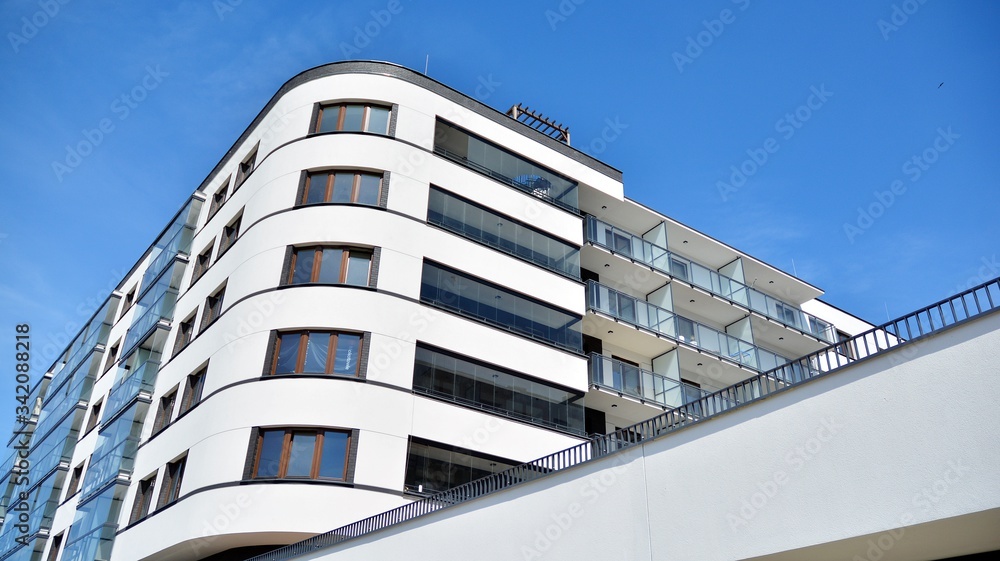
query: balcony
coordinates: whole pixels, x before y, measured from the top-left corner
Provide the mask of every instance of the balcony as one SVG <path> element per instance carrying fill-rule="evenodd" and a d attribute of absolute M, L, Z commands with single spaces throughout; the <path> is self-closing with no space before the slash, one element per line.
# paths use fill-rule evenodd
<path fill-rule="evenodd" d="M 178 292 L 177 289 L 169 288 L 164 292 L 135 319 L 128 331 L 124 345 L 124 354 L 130 350 L 146 336 L 161 319 L 171 319 Z"/>
<path fill-rule="evenodd" d="M 103 453 L 100 457 L 96 457 L 101 451 L 100 449 L 94 453 L 95 457 L 88 469 L 81 492 L 81 503 L 85 502 L 98 491 L 104 488 L 107 484 L 121 476 L 130 476 L 136 455 L 139 439 L 138 437 L 128 437 Z"/>
<path fill-rule="evenodd" d="M 623 362 L 619 360 L 595 353 L 590 354 L 590 384 L 648 402 L 667 407 L 677 407 L 697 400 L 710 393 L 702 389 Z"/>
<path fill-rule="evenodd" d="M 588 307 L 592 311 L 599 312 L 631 325 L 657 333 L 678 342 L 689 345 L 718 356 L 724 359 L 759 371 L 764 370 L 772 364 L 780 365 L 788 362 L 786 358 L 747 342 L 654 305 L 591 280 L 587 286 Z"/>
<path fill-rule="evenodd" d="M 159 361 L 147 360 L 118 382 L 116 386 L 112 389 L 108 398 L 104 419 L 106 425 L 108 420 L 112 419 L 134 399 L 142 394 L 151 395 L 159 367 Z"/>
<path fill-rule="evenodd" d="M 714 270 L 675 254 L 642 238 L 588 215 L 586 230 L 587 241 L 611 252 L 642 263 L 665 275 L 685 281 L 706 291 L 751 310 L 778 322 L 829 343 L 835 342 L 836 334 L 832 325 L 804 312 L 795 306 L 784 302 L 719 273 Z"/>

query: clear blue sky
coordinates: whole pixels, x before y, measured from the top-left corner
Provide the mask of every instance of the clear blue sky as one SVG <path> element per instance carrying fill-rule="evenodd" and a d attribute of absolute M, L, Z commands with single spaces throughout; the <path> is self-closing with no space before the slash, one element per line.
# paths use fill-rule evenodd
<path fill-rule="evenodd" d="M 0 360 L 0 435 L 6 432 L 13 412 L 13 326 L 28 321 L 38 348 L 68 324 L 86 319 L 79 311 L 115 285 L 282 83 L 304 69 L 345 58 L 385 60 L 422 70 L 429 54 L 429 76 L 472 96 L 478 94 L 500 111 L 522 101 L 571 126 L 573 144 L 624 171 L 626 195 L 827 290 L 824 300 L 873 322 L 903 314 L 999 274 L 1000 80 L 1000 4 L 987 1 L 856 0 L 817 3 L 732 0 L 616 3 L 593 0 L 516 0 L 468 3 L 419 0 L 279 3 L 250 0 L 163 2 L 0 1 L 2 92 L 0 111 L 0 174 L 5 199 L 0 207 Z M 86 141 L 103 122 L 106 130 L 90 154 L 67 161 L 67 147 Z M 612 121 L 618 136 L 606 145 L 598 140 Z"/>

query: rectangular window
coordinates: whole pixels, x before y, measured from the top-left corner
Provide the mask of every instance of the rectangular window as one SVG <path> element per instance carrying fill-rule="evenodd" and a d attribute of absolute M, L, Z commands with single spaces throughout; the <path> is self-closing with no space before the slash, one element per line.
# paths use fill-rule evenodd
<path fill-rule="evenodd" d="M 200 329 L 203 330 L 221 315 L 226 286 L 224 286 L 207 298 L 205 303 L 201 325 Z"/>
<path fill-rule="evenodd" d="M 242 216 L 242 212 L 241 215 L 234 220 L 223 229 L 222 237 L 220 242 L 220 246 L 218 255 L 221 257 L 235 242 L 239 236 Z"/>
<path fill-rule="evenodd" d="M 351 435 L 346 431 L 306 429 L 269 429 L 260 431 L 256 444 L 256 455 L 251 476 L 256 479 L 273 478 L 288 478 L 345 480 L 347 476 L 347 462 L 349 455 Z"/>
<path fill-rule="evenodd" d="M 106 361 L 104 372 L 106 372 L 112 368 L 117 362 L 119 356 L 120 348 L 121 341 L 120 340 L 111 346 L 107 354 L 107 363 Z"/>
<path fill-rule="evenodd" d="M 485 455 L 473 451 L 414 438 L 410 440 L 405 477 L 405 491 L 427 494 L 444 491 L 489 475 L 520 465 L 511 460 Z"/>
<path fill-rule="evenodd" d="M 258 146 L 255 146 L 244 160 L 239 165 L 234 184 L 234 194 L 255 168 L 256 164 L 256 159 L 258 150 Z"/>
<path fill-rule="evenodd" d="M 359 359 L 363 342 L 362 334 L 318 331 L 280 332 L 276 338 L 272 364 L 270 373 L 276 375 L 299 374 L 330 374 L 346 376 L 358 376 L 360 364 Z"/>
<path fill-rule="evenodd" d="M 221 184 L 218 190 L 213 194 L 209 210 L 208 218 L 211 219 L 225 203 L 230 179 L 228 176 Z"/>
<path fill-rule="evenodd" d="M 319 133 L 336 131 L 357 132 L 367 132 L 381 134 L 388 134 L 391 110 L 387 107 L 377 105 L 357 103 L 344 103 L 321 106 L 313 132 Z"/>
<path fill-rule="evenodd" d="M 576 279 L 580 279 L 580 249 L 526 225 L 431 185 L 427 221 L 463 236 L 548 269 Z"/>
<path fill-rule="evenodd" d="M 568 390 L 515 373 L 482 363 L 463 356 L 424 345 L 418 344 L 415 361 L 413 383 L 414 392 L 497 413 L 541 426 L 582 434 L 585 429 L 585 416 L 582 393 Z"/>
<path fill-rule="evenodd" d="M 536 196 L 575 213 L 579 210 L 577 183 L 549 169 L 487 141 L 465 130 L 439 119 L 436 124 L 434 152 L 454 162 L 525 192 Z"/>
<path fill-rule="evenodd" d="M 215 242 L 214 238 L 208 245 L 206 249 L 199 254 L 196 258 L 191 283 L 192 285 L 200 279 L 203 274 L 207 271 L 211 263 L 212 250 Z"/>
<path fill-rule="evenodd" d="M 90 416 L 87 423 L 86 428 L 84 432 L 85 434 L 92 430 L 98 424 L 101 414 L 102 402 L 99 401 L 93 405 Z"/>
<path fill-rule="evenodd" d="M 308 172 L 302 198 L 298 201 L 298 205 L 305 205 L 323 203 L 355 203 L 375 206 L 379 204 L 381 191 L 382 175 L 357 171 L 333 170 Z"/>
<path fill-rule="evenodd" d="M 175 355 L 190 343 L 193 338 L 194 332 L 195 315 L 193 313 L 191 316 L 179 324 L 178 329 L 177 336 L 172 354 Z"/>
<path fill-rule="evenodd" d="M 150 507 L 153 503 L 155 482 L 157 473 L 155 471 L 152 475 L 139 482 L 136 496 L 134 501 L 129 523 L 133 523 L 145 517 L 149 512 Z"/>
<path fill-rule="evenodd" d="M 84 463 L 82 462 L 73 469 L 67 488 L 66 499 L 72 497 L 78 490 L 80 482 L 82 479 L 84 467 Z"/>
<path fill-rule="evenodd" d="M 581 316 L 556 308 L 545 303 L 513 292 L 476 278 L 425 260 L 423 267 L 420 298 L 421 302 L 452 311 L 497 327 L 576 352 L 582 352 Z"/>
<path fill-rule="evenodd" d="M 173 408 L 176 401 L 177 391 L 176 387 L 166 395 L 160 399 L 158 408 L 152 429 L 152 434 L 155 435 L 168 425 L 172 417 Z"/>
<path fill-rule="evenodd" d="M 63 540 L 63 534 L 59 534 L 53 538 L 49 551 L 48 555 L 46 558 L 47 561 L 54 561 L 58 558 L 59 552 L 61 548 Z"/>
<path fill-rule="evenodd" d="M 184 393 L 179 414 L 183 414 L 198 404 L 201 400 L 203 388 L 207 371 L 207 365 L 195 373 L 188 376 L 186 380 Z"/>
<path fill-rule="evenodd" d="M 844 332 L 837 330 L 837 339 L 839 344 L 836 347 L 836 352 L 851 359 L 855 359 L 856 355 L 854 351 L 854 344 L 850 342 L 851 336 Z"/>
<path fill-rule="evenodd" d="M 125 297 L 122 303 L 121 313 L 119 315 L 119 319 L 130 309 L 135 300 L 137 286 L 133 286 L 128 292 Z"/>
<path fill-rule="evenodd" d="M 293 249 L 291 267 L 285 284 L 321 283 L 326 284 L 347 284 L 357 286 L 368 286 L 372 251 L 367 249 L 354 249 L 330 247 L 307 247 Z"/>
<path fill-rule="evenodd" d="M 186 460 L 186 456 L 167 464 L 163 480 L 162 487 L 158 501 L 157 508 L 161 508 L 174 502 L 179 498 L 180 492 Z"/>

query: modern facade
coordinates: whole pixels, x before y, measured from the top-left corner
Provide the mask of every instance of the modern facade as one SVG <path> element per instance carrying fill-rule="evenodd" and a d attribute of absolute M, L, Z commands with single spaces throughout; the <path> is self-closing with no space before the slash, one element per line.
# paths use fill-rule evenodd
<path fill-rule="evenodd" d="M 821 289 L 625 197 L 621 172 L 569 146 L 568 134 L 525 113 L 510 117 L 419 73 L 385 62 L 342 62 L 310 69 L 283 85 L 66 349 L 52 364 L 33 364 L 27 422 L 18 424 L 2 467 L 0 560 L 92 560 L 245 559 L 564 449 L 681 407 L 696 415 L 705 395 L 737 404 L 745 397 L 718 391 L 771 371 L 779 386 L 806 376 L 796 358 L 819 352 L 823 363 L 863 359 L 869 348 L 847 340 L 873 327 L 819 300 Z"/>

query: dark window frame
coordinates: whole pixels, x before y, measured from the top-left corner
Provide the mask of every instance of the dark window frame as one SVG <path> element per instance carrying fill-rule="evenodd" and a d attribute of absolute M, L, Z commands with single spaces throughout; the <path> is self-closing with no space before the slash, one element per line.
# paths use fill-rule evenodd
<path fill-rule="evenodd" d="M 224 284 L 212 294 L 206 298 L 199 331 L 203 331 L 222 315 L 225 293 L 228 285 Z"/>
<path fill-rule="evenodd" d="M 185 385 L 184 394 L 181 401 L 180 410 L 178 416 L 182 415 L 201 402 L 204 387 L 205 379 L 207 375 L 208 366 L 205 365 L 192 374 L 188 375 L 185 380 Z"/>
<path fill-rule="evenodd" d="M 85 460 L 73 468 L 67 486 L 66 501 L 78 492 L 83 478 Z"/>
<path fill-rule="evenodd" d="M 337 428 L 318 428 L 279 427 L 275 428 L 260 428 L 256 435 L 256 441 L 252 443 L 255 447 L 251 469 L 249 473 L 250 479 L 267 480 L 282 479 L 301 480 L 336 481 L 350 482 L 351 478 L 350 466 L 352 458 L 352 448 L 356 436 L 352 430 Z M 319 473 L 322 463 L 326 433 L 335 433 L 346 435 L 344 450 L 344 463 L 341 478 L 321 477 Z M 313 434 L 316 438 L 311 459 L 309 476 L 288 476 L 287 471 L 292 450 L 293 436 L 297 433 L 303 435 Z M 257 475 L 259 469 L 265 434 L 283 432 L 282 444 L 277 475 L 262 477 Z"/>
<path fill-rule="evenodd" d="M 176 501 L 180 496 L 180 490 L 186 465 L 187 454 L 166 465 L 157 504 L 157 509 L 162 508 Z"/>
<path fill-rule="evenodd" d="M 393 106 L 378 103 L 355 101 L 341 101 L 339 102 L 318 104 L 317 116 L 310 133 L 331 132 L 344 132 L 344 123 L 348 107 L 355 107 L 359 106 L 363 108 L 361 131 L 347 131 L 354 132 L 388 135 L 392 123 L 393 113 Z M 386 110 L 388 114 L 386 121 L 386 131 L 380 132 L 369 131 L 371 111 L 372 107 Z M 333 108 L 337 108 L 336 124 L 333 129 L 326 131 L 321 131 L 325 113 L 326 114 Z M 325 119 L 329 119 L 332 115 L 327 115 Z"/>
<path fill-rule="evenodd" d="M 151 435 L 156 435 L 170 425 L 173 415 L 173 410 L 177 401 L 177 395 L 179 390 L 179 386 L 175 386 L 158 400 L 158 405 L 152 428 Z"/>
<path fill-rule="evenodd" d="M 312 246 L 291 247 L 291 259 L 288 272 L 284 279 L 284 285 L 314 284 L 319 283 L 319 279 L 323 265 L 323 250 L 342 250 L 338 274 L 338 280 L 334 284 L 346 284 L 349 271 L 350 258 L 353 254 L 356 257 L 367 255 L 368 259 L 368 269 L 364 284 L 353 284 L 349 286 L 369 286 L 372 278 L 372 264 L 374 257 L 374 250 L 370 248 L 364 248 L 348 246 L 325 245 L 310 245 Z M 296 266 L 302 259 L 301 254 L 313 251 L 310 280 L 305 282 L 294 282 L 296 271 Z"/>
<path fill-rule="evenodd" d="M 228 199 L 227 197 L 229 186 L 232 177 L 231 175 L 226 177 L 217 191 L 212 196 L 208 214 L 208 220 L 212 219 L 222 207 Z"/>
<path fill-rule="evenodd" d="M 351 378 L 360 378 L 364 367 L 364 351 L 367 337 L 366 333 L 342 330 L 292 330 L 276 332 L 272 349 L 270 363 L 267 370 L 267 375 L 272 376 L 306 375 L 327 376 L 335 376 Z M 336 361 L 336 349 L 340 335 L 358 336 L 359 340 L 357 345 L 358 353 L 357 363 L 353 374 L 344 374 L 333 371 Z M 327 350 L 327 357 L 324 372 L 304 372 L 309 336 L 316 333 L 329 335 Z M 281 343 L 284 336 L 292 336 L 299 335 L 298 347 L 295 364 L 295 371 L 290 373 L 277 373 L 278 361 L 280 357 Z"/>
<path fill-rule="evenodd" d="M 215 243 L 215 239 L 213 238 L 202 252 L 197 255 L 195 259 L 191 283 L 189 284 L 194 285 L 205 273 L 210 268 L 212 255 Z"/>
<path fill-rule="evenodd" d="M 259 141 L 250 151 L 247 156 L 242 159 L 237 168 L 237 172 L 234 180 L 233 195 L 239 189 L 246 180 L 257 168 L 257 158 L 259 150 Z"/>
<path fill-rule="evenodd" d="M 358 204 L 368 206 L 380 206 L 384 185 L 384 172 L 377 173 L 359 170 L 343 169 L 329 169 L 327 170 L 316 170 L 306 171 L 304 183 L 301 194 L 296 201 L 296 206 L 307 206 L 317 204 Z M 351 196 L 349 201 L 336 203 L 332 202 L 333 190 L 336 178 L 340 174 L 353 174 Z M 376 195 L 376 202 L 372 204 L 357 202 L 361 192 L 362 176 L 378 177 L 378 189 Z M 326 175 L 326 183 L 323 201 L 317 202 L 308 202 L 309 193 L 312 185 L 313 178 L 322 175 Z"/>
<path fill-rule="evenodd" d="M 194 338 L 196 312 L 178 324 L 178 328 L 173 350 L 172 356 L 175 356 L 188 345 L 189 345 Z"/>
<path fill-rule="evenodd" d="M 135 523 L 148 515 L 155 496 L 155 485 L 158 472 L 152 472 L 154 473 L 139 482 L 136 494 L 133 503 L 133 507 L 130 515 L 129 524 Z"/>
<path fill-rule="evenodd" d="M 229 250 L 233 246 L 240 236 L 240 231 L 243 213 L 241 209 L 240 213 L 223 228 L 222 235 L 220 239 L 217 260 Z"/>

